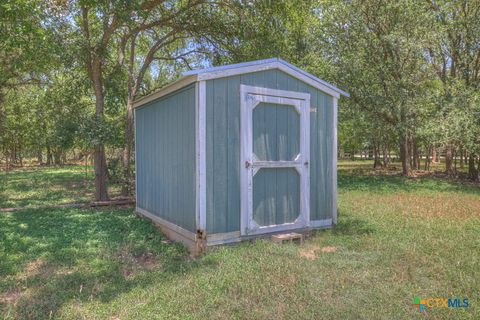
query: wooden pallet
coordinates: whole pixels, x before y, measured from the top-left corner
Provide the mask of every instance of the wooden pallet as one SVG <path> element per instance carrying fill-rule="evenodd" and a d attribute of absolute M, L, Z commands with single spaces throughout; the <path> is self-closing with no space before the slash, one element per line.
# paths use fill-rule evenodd
<path fill-rule="evenodd" d="M 292 233 L 279 234 L 273 235 L 271 238 L 273 242 L 278 243 L 282 243 L 287 241 L 294 242 L 292 241 L 297 241 L 301 244 L 305 243 L 304 242 L 304 238 L 305 238 L 303 234 L 296 233 L 294 232 L 290 232 Z"/>

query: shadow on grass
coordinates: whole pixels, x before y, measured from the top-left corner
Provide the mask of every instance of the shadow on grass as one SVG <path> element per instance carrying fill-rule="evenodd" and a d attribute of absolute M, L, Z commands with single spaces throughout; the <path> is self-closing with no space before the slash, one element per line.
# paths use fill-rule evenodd
<path fill-rule="evenodd" d="M 339 210 L 338 215 L 338 223 L 332 230 L 332 234 L 337 235 L 358 236 L 369 235 L 375 232 L 375 227 L 365 220 L 360 219 L 356 217 L 353 217 L 348 214 L 345 214 Z"/>
<path fill-rule="evenodd" d="M 136 216 L 129 210 L 104 211 L 73 209 L 31 209 L 8 214 L 0 214 L 0 242 L 3 248 L 0 249 L 0 310 L 8 308 L 15 318 L 30 318 L 39 319 L 53 317 L 63 305 L 74 300 L 85 302 L 96 300 L 107 302 L 137 287 L 147 288 L 158 281 L 168 282 L 196 267 L 198 263 L 189 260 L 186 250 L 180 245 L 166 242 L 163 235 L 149 222 Z M 1 306 L 6 302 L 9 306 Z"/>
<path fill-rule="evenodd" d="M 69 166 L 65 167 L 41 167 L 31 168 L 24 170 L 17 169 L 9 173 L 8 178 L 8 182 L 5 190 L 0 189 L 0 208 L 16 207 L 14 208 L 39 205 L 57 204 L 72 202 L 83 202 L 91 200 L 94 188 L 93 176 L 90 169 L 85 173 L 84 167 L 74 166 Z M 110 192 L 112 196 L 117 195 L 119 187 L 117 184 L 110 184 Z"/>

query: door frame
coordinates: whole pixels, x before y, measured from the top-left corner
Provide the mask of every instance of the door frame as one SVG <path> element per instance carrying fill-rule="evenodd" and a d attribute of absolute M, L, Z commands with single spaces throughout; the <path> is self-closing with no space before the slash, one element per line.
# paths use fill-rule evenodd
<path fill-rule="evenodd" d="M 241 221 L 241 235 L 252 235 L 308 227 L 310 222 L 310 142 L 310 94 L 299 92 L 244 85 L 240 85 L 240 153 Z M 300 154 L 292 161 L 259 161 L 254 157 L 253 148 L 253 109 L 262 102 L 293 106 L 300 117 Z M 277 225 L 265 226 L 258 226 L 253 219 L 253 176 L 262 168 L 295 168 L 300 175 L 300 214 L 294 222 Z"/>

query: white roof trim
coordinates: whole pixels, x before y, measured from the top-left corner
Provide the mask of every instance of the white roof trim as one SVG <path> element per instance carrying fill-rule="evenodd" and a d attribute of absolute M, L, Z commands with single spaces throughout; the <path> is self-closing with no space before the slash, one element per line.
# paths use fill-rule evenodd
<path fill-rule="evenodd" d="M 349 97 L 348 93 L 309 73 L 279 58 L 271 58 L 269 59 L 259 60 L 248 62 L 228 65 L 208 68 L 204 69 L 188 71 L 183 73 L 183 76 L 197 75 L 201 78 L 210 79 L 228 76 L 236 74 L 266 70 L 274 68 L 278 68 L 290 74 L 295 77 L 300 78 L 296 75 L 300 74 L 309 79 L 323 86 L 319 90 L 325 91 L 322 88 L 326 87 L 333 91 L 334 91 L 343 96 Z M 294 76 L 291 71 L 296 71 Z"/>
<path fill-rule="evenodd" d="M 133 108 L 137 108 L 152 101 L 169 94 L 197 81 L 197 77 L 196 74 L 191 76 L 186 76 L 179 79 L 163 87 L 152 93 L 140 98 L 134 102 Z"/>
<path fill-rule="evenodd" d="M 189 71 L 183 73 L 181 78 L 162 88 L 153 93 L 138 99 L 134 104 L 134 108 L 138 107 L 182 88 L 194 82 L 232 76 L 240 74 L 263 71 L 273 69 L 278 69 L 316 88 L 338 99 L 341 95 L 349 97 L 348 93 L 330 84 L 295 66 L 279 58 L 266 59 L 248 62 Z"/>

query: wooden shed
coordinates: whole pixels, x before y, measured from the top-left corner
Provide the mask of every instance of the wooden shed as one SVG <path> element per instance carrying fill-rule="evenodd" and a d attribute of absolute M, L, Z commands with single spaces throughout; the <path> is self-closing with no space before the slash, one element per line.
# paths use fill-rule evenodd
<path fill-rule="evenodd" d="M 137 100 L 135 105 L 136 171 L 136 211 L 154 221 L 171 240 L 182 241 L 191 251 L 198 251 L 208 246 L 234 242 L 289 230 L 304 230 L 329 227 L 337 222 L 337 176 L 336 172 L 337 126 L 337 102 L 341 95 L 348 96 L 346 92 L 280 59 L 275 58 L 186 72 L 180 79 L 152 94 Z"/>

